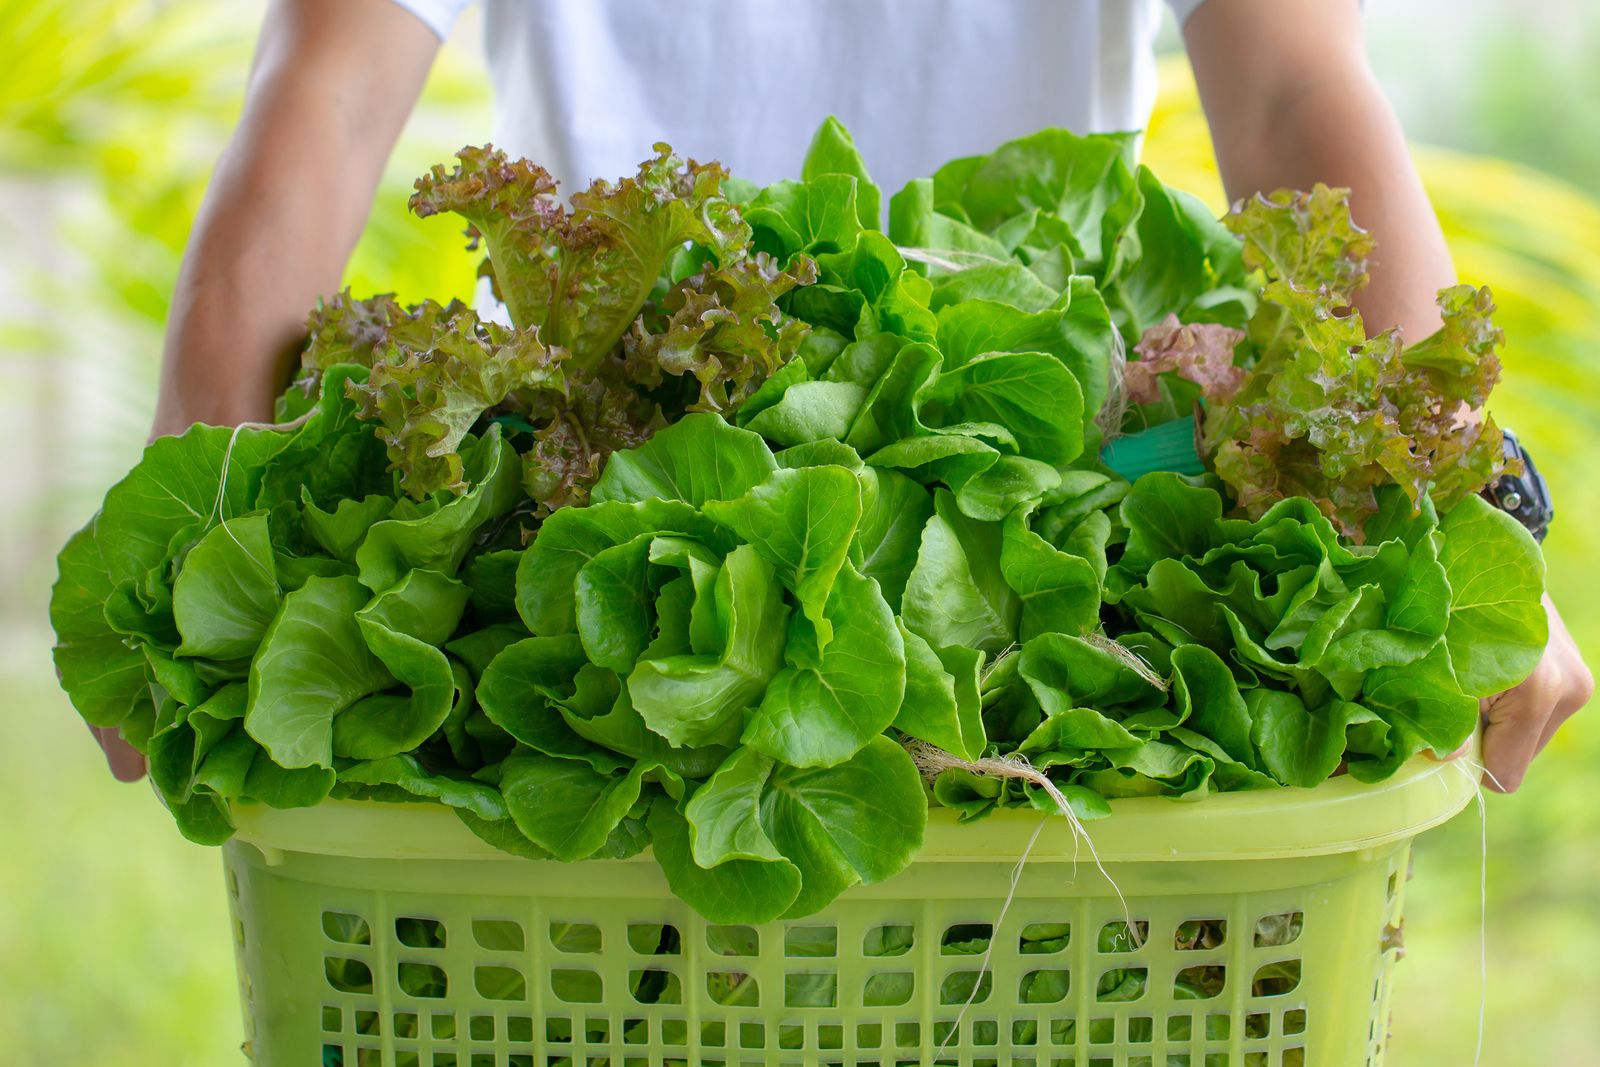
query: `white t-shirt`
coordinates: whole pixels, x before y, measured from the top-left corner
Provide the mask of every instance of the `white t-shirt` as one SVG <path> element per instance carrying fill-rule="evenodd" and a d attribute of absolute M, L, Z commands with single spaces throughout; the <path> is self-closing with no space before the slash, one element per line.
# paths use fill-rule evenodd
<path fill-rule="evenodd" d="M 1005 141 L 1051 125 L 1083 132 L 1139 129 L 1147 122 L 1156 92 L 1153 44 L 1160 24 L 1159 0 L 485 0 L 485 45 L 496 102 L 494 143 L 547 167 L 569 193 L 594 178 L 630 175 L 659 139 L 695 160 L 721 160 L 735 175 L 760 183 L 797 176 L 811 135 L 825 117 L 836 114 L 853 133 L 875 181 L 889 193 L 955 157 L 986 152 Z M 398 0 L 443 38 L 468 0 Z M 1166 0 L 1182 23 L 1204 0 Z"/>

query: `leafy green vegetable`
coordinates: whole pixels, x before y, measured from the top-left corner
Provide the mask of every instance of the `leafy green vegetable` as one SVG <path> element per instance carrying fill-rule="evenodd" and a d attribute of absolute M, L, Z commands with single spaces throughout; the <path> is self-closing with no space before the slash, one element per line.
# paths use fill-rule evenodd
<path fill-rule="evenodd" d="M 1416 505 L 1427 494 L 1445 511 L 1495 480 L 1504 468 L 1500 432 L 1489 417 L 1480 424 L 1462 424 L 1461 409 L 1481 407 L 1499 376 L 1499 364 L 1492 354 L 1501 337 L 1487 319 L 1494 307 L 1488 291 L 1460 286 L 1440 292 L 1440 306 L 1446 325 L 1408 350 L 1394 329 L 1369 338 L 1359 315 L 1348 307 L 1365 280 L 1372 239 L 1349 220 L 1348 193 L 1318 185 L 1310 194 L 1281 193 L 1252 201 L 1227 221 L 1245 241 L 1244 263 L 1266 274 L 1262 303 L 1249 326 L 1254 365 L 1238 394 L 1209 410 L 1205 434 L 1218 474 L 1232 488 L 1239 507 L 1254 517 L 1280 499 L 1304 495 L 1335 519 L 1346 536 L 1359 536 L 1361 521 L 1377 510 L 1375 488 L 1398 483 Z"/>
<path fill-rule="evenodd" d="M 236 805 L 308 806 L 335 798 L 443 804 L 495 848 L 540 861 L 632 856 L 649 846 L 674 892 L 714 923 L 735 926 L 815 913 L 851 886 L 893 877 L 919 850 L 930 801 L 971 822 L 1002 808 L 1057 809 L 1039 783 L 984 773 L 994 757 L 1030 763 L 1083 819 L 1110 816 L 1113 798 L 1314 785 L 1339 772 L 1379 781 L 1419 752 L 1453 750 L 1477 724 L 1478 698 L 1516 684 L 1535 664 L 1546 638 L 1538 546 L 1473 491 L 1498 470 L 1498 430 L 1456 427 L 1460 407 L 1481 405 L 1499 372 L 1487 290 L 1443 292 L 1444 330 L 1407 348 L 1346 314 L 1373 248 L 1336 191 L 1274 195 L 1219 221 L 1132 161 L 1133 137 L 1044 131 L 946 166 L 886 199 L 845 128 L 830 119 L 815 137 L 798 179 L 731 192 L 718 165 L 684 164 L 662 146 L 635 176 L 558 201 L 547 173 L 488 149 L 468 149 L 418 182 L 415 211 L 464 216 L 512 325 L 495 325 L 464 306 L 331 296 L 312 316 L 301 369 L 271 427 L 209 428 L 158 441 L 62 553 L 52 608 L 61 681 L 86 721 L 118 728 L 149 757 L 151 782 L 186 837 L 214 844 L 228 838 Z M 1136 1000 L 1147 987 L 1142 970 L 1113 967 L 1096 981 L 1100 1000 Z M 1024 1003 L 1060 1002 L 1065 979 L 1038 970 L 1018 986 Z M 981 955 L 991 934 L 957 927 L 940 951 Z M 1214 997 L 1221 977 L 1184 972 L 1176 996 Z M 1023 932 L 1022 952 L 1059 951 L 1067 930 Z M 833 989 L 795 978 L 792 1004 L 831 1003 Z M 1178 932 L 1186 947 L 1214 947 L 1222 933 L 1199 921 Z M 899 1004 L 910 993 L 888 974 L 862 995 Z M 666 927 L 644 931 L 640 952 L 681 949 Z M 646 1005 L 666 995 L 659 978 L 636 977 L 629 990 Z M 946 753 L 928 784 L 908 751 Z M 1107 927 L 1096 948 L 1122 952 L 1134 932 Z M 958 1001 L 984 988 L 954 974 L 941 993 Z M 1161 456 L 1131 485 L 1129 455 Z M 730 978 L 727 1002 L 750 1003 L 750 986 Z M 1055 1022 L 1054 1044 L 1073 1044 L 1076 1024 Z"/>

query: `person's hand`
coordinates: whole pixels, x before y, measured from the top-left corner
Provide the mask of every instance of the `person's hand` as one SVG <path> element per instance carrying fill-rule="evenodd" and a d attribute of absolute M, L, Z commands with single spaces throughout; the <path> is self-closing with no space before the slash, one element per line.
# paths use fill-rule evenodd
<path fill-rule="evenodd" d="M 1543 600 L 1549 617 L 1549 640 L 1543 656 L 1533 673 L 1517 687 L 1481 701 L 1485 726 L 1482 751 L 1486 786 L 1502 793 L 1514 792 L 1522 783 L 1529 765 L 1563 723 L 1590 701 L 1595 689 L 1594 678 L 1549 596 Z"/>
<path fill-rule="evenodd" d="M 122 738 L 117 728 L 90 727 L 91 731 L 102 750 L 112 774 L 119 782 L 136 782 L 145 775 L 147 768 L 146 758 L 135 748 Z"/>

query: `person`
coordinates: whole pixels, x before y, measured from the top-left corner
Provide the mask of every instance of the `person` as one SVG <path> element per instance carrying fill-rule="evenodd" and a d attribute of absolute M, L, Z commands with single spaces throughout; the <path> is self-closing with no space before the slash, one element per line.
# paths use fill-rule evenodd
<path fill-rule="evenodd" d="M 796 175 L 807 136 L 827 114 L 837 114 L 866 147 L 885 187 L 1048 125 L 1087 131 L 1139 128 L 1149 116 L 1155 94 L 1154 51 L 1160 0 L 553 0 L 486 0 L 484 42 L 497 98 L 496 144 L 543 164 L 564 182 L 629 173 L 657 139 L 759 183 Z M 297 355 L 307 308 L 339 286 L 345 263 L 362 229 L 381 173 L 462 0 L 275 0 L 265 17 L 239 126 L 218 165 L 185 253 L 166 338 L 154 434 L 179 433 L 197 420 L 219 425 L 266 419 Z M 1415 339 L 1440 326 L 1434 294 L 1456 280 L 1443 235 L 1410 159 L 1399 123 L 1368 66 L 1359 0 L 1167 0 L 1181 23 L 1229 198 L 1320 182 L 1352 189 L 1353 214 L 1377 238 L 1379 255 L 1358 308 L 1374 329 L 1397 325 Z M 1483 757 L 1491 788 L 1513 791 L 1557 728 L 1590 699 L 1593 678 L 1549 598 L 1550 642 L 1541 663 L 1525 683 L 1484 703 Z M 138 778 L 143 759 L 111 731 L 99 736 L 118 778 Z"/>

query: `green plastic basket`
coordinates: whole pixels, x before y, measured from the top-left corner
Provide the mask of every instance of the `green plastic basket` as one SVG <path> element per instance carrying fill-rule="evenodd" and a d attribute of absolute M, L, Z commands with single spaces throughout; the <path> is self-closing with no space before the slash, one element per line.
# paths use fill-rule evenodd
<path fill-rule="evenodd" d="M 818 915 L 753 928 L 712 926 L 672 896 L 652 858 L 567 864 L 513 859 L 476 840 L 442 807 L 342 802 L 294 812 L 240 807 L 238 837 L 225 848 L 247 1030 L 246 1052 L 264 1067 L 651 1067 L 663 1065 L 966 1065 L 970 1067 L 1355 1067 L 1381 1064 L 1411 838 L 1457 813 L 1474 793 L 1469 777 L 1450 765 L 1419 762 L 1379 787 L 1338 778 L 1314 789 L 1224 794 L 1190 805 L 1157 798 L 1116 801 L 1114 817 L 1090 825 L 1097 852 L 1128 909 L 1059 819 L 1045 824 L 997 929 L 1014 870 L 1042 816 L 1012 811 L 966 827 L 936 809 L 919 859 L 891 881 L 852 889 Z M 987 966 L 973 945 L 991 944 Z M 1194 921 L 1209 933 L 1196 944 Z"/>

